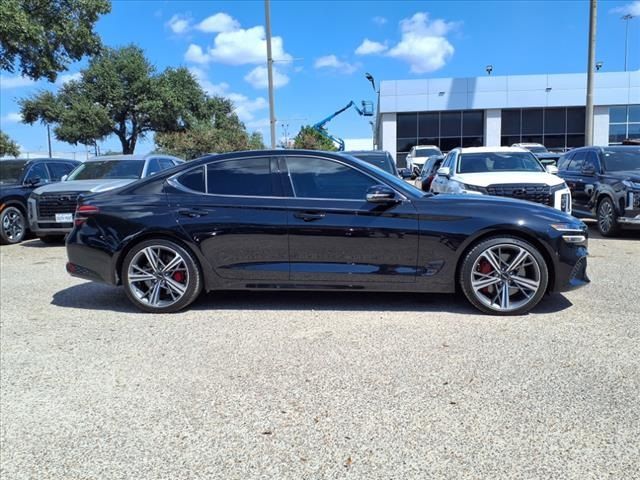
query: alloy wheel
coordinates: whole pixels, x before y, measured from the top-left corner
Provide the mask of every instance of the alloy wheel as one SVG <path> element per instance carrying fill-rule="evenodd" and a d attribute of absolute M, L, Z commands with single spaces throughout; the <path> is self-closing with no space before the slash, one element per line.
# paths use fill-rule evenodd
<path fill-rule="evenodd" d="M 129 264 L 127 278 L 129 288 L 138 301 L 151 307 L 158 308 L 167 307 L 176 303 L 186 294 L 190 282 L 189 272 L 185 259 L 175 250 L 167 246 L 159 245 L 145 247 L 135 255 Z"/>
<path fill-rule="evenodd" d="M 600 229 L 603 233 L 609 232 L 611 230 L 614 220 L 613 209 L 611 203 L 608 201 L 603 201 L 600 205 L 598 213 L 598 221 Z"/>
<path fill-rule="evenodd" d="M 23 238 L 25 231 L 25 223 L 23 215 L 15 208 L 11 207 L 7 209 L 2 217 L 2 227 L 4 235 L 10 243 L 17 243 Z"/>
<path fill-rule="evenodd" d="M 511 244 L 499 244 L 490 247 L 483 251 L 476 260 L 471 271 L 471 285 L 474 296 L 483 304 L 494 311 L 505 312 L 518 310 L 533 300 L 540 289 L 541 283 L 541 273 L 539 263 L 528 250 L 520 246 Z"/>

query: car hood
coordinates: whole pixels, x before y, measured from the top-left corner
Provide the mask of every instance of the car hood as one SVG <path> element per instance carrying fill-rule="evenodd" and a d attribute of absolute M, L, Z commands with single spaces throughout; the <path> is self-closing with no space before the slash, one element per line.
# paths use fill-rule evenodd
<path fill-rule="evenodd" d="M 41 187 L 35 190 L 34 194 L 39 195 L 45 193 L 68 192 L 86 192 L 97 193 L 125 186 L 135 181 L 135 179 L 98 179 L 94 180 L 74 180 L 55 183 Z"/>
<path fill-rule="evenodd" d="M 472 173 L 456 174 L 455 179 L 467 184 L 483 187 L 496 184 L 511 184 L 520 183 L 543 184 L 554 186 L 562 184 L 564 181 L 557 176 L 544 172 L 486 172 L 484 173 Z"/>
<path fill-rule="evenodd" d="M 606 176 L 622 180 L 629 180 L 638 183 L 640 182 L 640 171 L 634 170 L 629 171 L 622 171 L 606 172 Z"/>

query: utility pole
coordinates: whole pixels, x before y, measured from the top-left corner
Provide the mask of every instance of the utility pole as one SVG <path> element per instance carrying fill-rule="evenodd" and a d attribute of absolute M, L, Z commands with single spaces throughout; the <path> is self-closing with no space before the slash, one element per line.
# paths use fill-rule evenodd
<path fill-rule="evenodd" d="M 597 0 L 590 0 L 589 32 L 588 45 L 587 89 L 586 102 L 585 131 L 585 146 L 593 145 L 593 133 L 594 107 L 593 102 L 594 82 L 595 60 L 596 26 L 597 4 Z"/>
<path fill-rule="evenodd" d="M 50 126 L 47 122 L 46 128 L 47 127 L 48 146 L 48 154 L 49 158 L 52 158 L 51 135 L 50 137 Z"/>
<path fill-rule="evenodd" d="M 635 17 L 631 14 L 627 14 L 620 18 L 625 21 L 625 30 L 624 63 L 624 70 L 626 73 L 627 69 L 628 47 L 628 33 L 629 21 Z"/>
<path fill-rule="evenodd" d="M 275 150 L 276 144 L 276 125 L 274 99 L 273 76 L 272 68 L 273 70 L 273 64 L 271 40 L 270 4 L 270 0 L 265 0 L 265 15 L 266 33 L 267 55 L 268 83 L 269 99 L 270 121 L 270 132 L 271 148 Z"/>

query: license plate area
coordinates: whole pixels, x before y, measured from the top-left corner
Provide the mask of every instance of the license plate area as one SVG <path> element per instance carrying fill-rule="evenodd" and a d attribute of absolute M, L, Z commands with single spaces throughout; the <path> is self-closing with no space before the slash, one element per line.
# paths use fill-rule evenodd
<path fill-rule="evenodd" d="M 56 213 L 55 215 L 55 219 L 56 223 L 73 223 L 73 213 Z"/>

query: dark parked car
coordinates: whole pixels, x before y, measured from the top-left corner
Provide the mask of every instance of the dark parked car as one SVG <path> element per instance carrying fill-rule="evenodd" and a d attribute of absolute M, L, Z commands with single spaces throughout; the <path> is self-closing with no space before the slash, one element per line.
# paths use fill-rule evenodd
<path fill-rule="evenodd" d="M 27 200 L 32 191 L 39 186 L 58 181 L 76 167 L 80 162 L 73 160 L 53 158 L 39 158 L 35 159 L 20 159 L 0 160 L 0 243 L 5 244 L 11 244 L 18 243 L 24 239 L 28 231 L 27 218 Z"/>
<path fill-rule="evenodd" d="M 380 150 L 373 150 L 371 151 L 347 151 L 345 153 L 355 157 L 379 168 L 395 176 L 400 176 L 395 162 L 389 152 Z"/>
<path fill-rule="evenodd" d="M 552 150 L 547 149 L 544 145 L 537 143 L 518 143 L 511 146 L 517 147 L 526 149 L 533 153 L 540 161 L 545 167 L 550 165 L 557 166 L 557 162 L 561 155 L 561 152 L 557 152 Z"/>
<path fill-rule="evenodd" d="M 428 192 L 430 189 L 431 184 L 437 173 L 437 171 L 440 167 L 445 157 L 442 155 L 436 155 L 428 158 L 420 172 L 420 174 L 415 180 L 415 186 L 423 191 Z"/>
<path fill-rule="evenodd" d="M 603 236 L 612 236 L 618 233 L 621 227 L 640 227 L 640 146 L 611 146 L 609 147 L 585 147 L 574 149 L 563 156 L 559 162 L 559 176 L 563 178 L 571 190 L 573 201 L 573 215 L 585 218 L 596 218 L 599 231 Z"/>
<path fill-rule="evenodd" d="M 378 168 L 345 154 L 298 150 L 267 150 L 224 154 L 203 158 L 109 192 L 80 197 L 75 216 L 75 226 L 67 240 L 67 271 L 75 276 L 124 286 L 128 298 L 140 309 L 151 312 L 174 312 L 192 303 L 201 291 L 228 289 L 272 290 L 381 291 L 454 292 L 458 286 L 477 309 L 494 314 L 520 314 L 533 308 L 547 292 L 568 290 L 587 284 L 587 230 L 584 223 L 562 212 L 529 202 L 481 195 L 431 195 Z"/>

